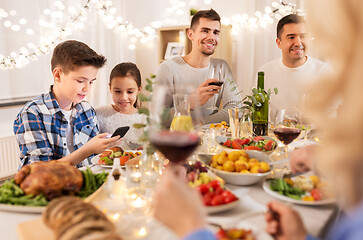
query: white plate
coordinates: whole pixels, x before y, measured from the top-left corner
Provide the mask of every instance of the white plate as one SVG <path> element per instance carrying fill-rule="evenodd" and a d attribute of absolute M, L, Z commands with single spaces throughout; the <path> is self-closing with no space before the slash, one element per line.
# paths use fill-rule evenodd
<path fill-rule="evenodd" d="M 240 222 L 239 222 L 236 227 L 238 228 L 242 228 L 246 230 L 252 230 L 252 232 L 256 240 L 268 240 L 273 239 L 271 235 L 270 235 L 263 229 L 262 229 L 255 225 L 244 221 Z"/>
<path fill-rule="evenodd" d="M 102 154 L 97 154 L 99 155 L 94 156 L 91 160 L 92 163 L 96 165 L 100 166 L 104 168 L 107 168 L 112 169 L 113 166 L 111 165 L 107 165 L 99 164 L 99 162 L 98 162 L 100 158 L 100 155 Z M 140 152 L 142 153 L 144 151 L 140 150 L 125 150 L 125 152 L 129 152 L 133 153 Z M 125 168 L 124 164 L 123 166 L 122 164 L 121 168 Z"/>
<path fill-rule="evenodd" d="M 229 203 L 215 206 L 206 206 L 206 212 L 209 214 L 221 212 L 229 210 L 239 205 L 240 201 L 239 199 L 238 199 L 234 201 Z"/>
<path fill-rule="evenodd" d="M 36 207 L 34 206 L 30 206 L 14 205 L 4 204 L 0 204 L 0 211 L 18 212 L 27 213 L 42 213 L 45 209 L 47 207 L 43 206 Z"/>
<path fill-rule="evenodd" d="M 263 189 L 270 195 L 280 200 L 287 202 L 303 205 L 312 205 L 310 206 L 326 205 L 331 204 L 335 202 L 334 199 L 331 198 L 318 201 L 310 202 L 312 201 L 306 201 L 293 199 L 283 195 L 281 195 L 277 192 L 274 191 L 270 189 L 270 182 L 266 180 L 265 180 L 263 184 Z"/>

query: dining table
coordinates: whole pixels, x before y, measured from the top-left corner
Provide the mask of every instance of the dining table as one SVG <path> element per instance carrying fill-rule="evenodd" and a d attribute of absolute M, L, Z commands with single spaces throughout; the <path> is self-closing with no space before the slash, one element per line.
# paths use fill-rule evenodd
<path fill-rule="evenodd" d="M 219 225 L 225 228 L 242 227 L 248 229 L 252 229 L 258 240 L 272 239 L 273 238 L 264 231 L 266 224 L 264 215 L 267 209 L 266 204 L 272 201 L 281 201 L 266 193 L 262 186 L 263 180 L 253 185 L 247 186 L 241 186 L 226 184 L 226 187 L 234 193 L 240 200 L 237 206 L 219 213 L 208 214 L 207 221 L 210 225 Z M 312 235 L 318 237 L 324 237 L 329 229 L 335 222 L 338 217 L 340 212 L 338 206 L 334 203 L 325 205 L 309 206 L 287 203 L 300 214 L 307 231 Z M 36 224 L 32 228 L 32 224 L 24 234 L 24 229 L 20 229 L 22 224 L 29 223 L 28 225 L 37 220 L 41 219 L 41 213 L 29 213 L 0 210 L 0 239 L 9 240 L 33 240 L 32 235 L 38 231 Z M 123 236 L 122 230 L 133 226 L 131 225 L 125 226 L 126 222 L 138 222 L 137 218 L 131 216 L 124 216 L 123 221 L 115 222 L 116 227 L 123 238 L 123 239 L 129 239 L 171 240 L 179 238 L 173 232 L 152 218 L 151 214 L 140 218 L 145 223 L 147 223 L 147 232 L 139 236 Z M 94 164 L 90 169 L 96 173 L 106 170 Z M 215 232 L 217 228 L 210 227 Z M 44 239 L 50 239 L 44 236 Z"/>

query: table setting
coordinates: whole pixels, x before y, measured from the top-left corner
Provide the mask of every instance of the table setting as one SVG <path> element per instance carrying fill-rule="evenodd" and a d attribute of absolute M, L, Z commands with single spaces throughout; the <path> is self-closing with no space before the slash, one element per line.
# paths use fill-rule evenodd
<path fill-rule="evenodd" d="M 174 233 L 152 217 L 152 202 L 154 191 L 162 174 L 163 168 L 184 165 L 186 169 L 186 179 L 190 187 L 195 188 L 201 195 L 210 229 L 217 234 L 223 234 L 230 229 L 237 232 L 242 229 L 253 235 L 255 240 L 272 239 L 265 231 L 264 215 L 267 211 L 266 204 L 271 201 L 281 201 L 289 204 L 300 213 L 309 232 L 316 236 L 322 236 L 335 217 L 338 211 L 333 199 L 314 199 L 313 188 L 306 190 L 306 194 L 301 194 L 300 199 L 294 199 L 281 193 L 293 185 L 296 178 L 302 176 L 293 176 L 287 181 L 284 174 L 289 173 L 288 159 L 291 149 L 278 147 L 279 140 L 284 141 L 286 147 L 289 143 L 292 149 L 311 144 L 316 144 L 314 140 L 305 138 L 303 143 L 298 143 L 298 134 L 290 137 L 291 141 L 286 141 L 287 137 L 253 136 L 251 131 L 247 131 L 237 124 L 246 124 L 237 115 L 229 121 L 235 124 L 229 125 L 231 136 L 226 135 L 226 122 L 210 124 L 208 128 L 202 126 L 202 131 L 193 123 L 189 114 L 187 98 L 182 95 L 175 97 L 175 102 L 179 101 L 178 109 L 173 118 L 172 129 L 161 128 L 162 118 L 150 127 L 150 142 L 144 146 L 144 150 L 128 150 L 119 152 L 111 149 L 94 157 L 90 166 L 81 168 L 84 184 L 91 184 L 99 178 L 100 174 L 108 174 L 107 181 L 98 183 L 93 191 L 84 201 L 91 204 L 105 214 L 123 239 L 179 239 Z M 0 230 L 8 240 L 15 239 L 28 240 L 37 239 L 52 239 L 53 233 L 40 219 L 47 206 L 40 207 L 0 204 L 0 219 L 3 223 Z M 271 179 L 276 178 L 284 182 L 274 183 L 286 186 L 281 190 L 273 190 Z M 272 130 L 276 136 L 282 135 L 276 132 L 279 126 L 275 121 Z M 253 142 L 253 147 L 261 149 L 248 150 Z M 162 116 L 162 112 L 157 112 L 156 116 Z M 38 231 L 31 231 L 34 227 Z"/>

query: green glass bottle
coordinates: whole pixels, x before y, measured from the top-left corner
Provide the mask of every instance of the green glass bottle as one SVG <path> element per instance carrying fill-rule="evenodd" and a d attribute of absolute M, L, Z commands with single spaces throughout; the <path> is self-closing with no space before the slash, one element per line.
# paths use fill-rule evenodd
<path fill-rule="evenodd" d="M 254 96 L 256 100 L 253 105 L 254 110 L 252 118 L 253 126 L 253 131 L 255 135 L 260 136 L 264 136 L 268 135 L 268 121 L 269 107 L 269 103 L 268 96 L 264 89 L 264 72 L 258 72 L 258 76 L 257 91 L 254 92 Z"/>

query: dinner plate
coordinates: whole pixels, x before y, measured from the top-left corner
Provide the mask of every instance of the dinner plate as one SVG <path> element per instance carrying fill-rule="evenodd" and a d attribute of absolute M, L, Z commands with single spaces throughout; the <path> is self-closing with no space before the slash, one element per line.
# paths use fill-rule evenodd
<path fill-rule="evenodd" d="M 207 213 L 209 214 L 221 212 L 229 210 L 239 205 L 240 201 L 239 199 L 238 199 L 234 201 L 229 203 L 215 206 L 205 206 L 206 210 Z"/>
<path fill-rule="evenodd" d="M 239 222 L 236 227 L 238 228 L 242 228 L 248 230 L 252 230 L 252 232 L 256 240 L 271 240 L 273 239 L 271 235 L 270 235 L 263 229 L 255 225 L 245 221 L 241 221 L 243 222 Z"/>
<path fill-rule="evenodd" d="M 277 192 L 270 189 L 270 182 L 266 180 L 265 180 L 263 184 L 263 188 L 265 191 L 267 193 L 273 197 L 274 197 L 280 200 L 287 202 L 303 205 L 317 206 L 322 205 L 326 205 L 334 203 L 334 199 L 331 198 L 318 201 L 312 201 L 314 202 L 308 201 L 298 200 L 290 198 L 286 196 L 282 195 Z"/>
<path fill-rule="evenodd" d="M 35 207 L 37 206 L 31 206 L 15 205 L 5 204 L 1 203 L 0 206 L 0 211 L 18 212 L 25 213 L 42 213 L 45 209 L 46 208 L 45 206 L 41 206 Z"/>
<path fill-rule="evenodd" d="M 91 160 L 92 163 L 101 167 L 105 168 L 112 169 L 113 165 L 107 165 L 99 164 L 100 155 L 102 154 L 97 154 L 99 155 L 94 156 Z M 125 152 L 129 152 L 134 153 L 138 152 L 142 153 L 142 150 L 125 150 Z M 121 168 L 125 168 L 124 164 L 123 166 L 122 164 Z"/>

